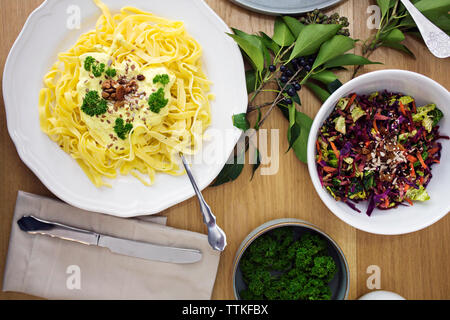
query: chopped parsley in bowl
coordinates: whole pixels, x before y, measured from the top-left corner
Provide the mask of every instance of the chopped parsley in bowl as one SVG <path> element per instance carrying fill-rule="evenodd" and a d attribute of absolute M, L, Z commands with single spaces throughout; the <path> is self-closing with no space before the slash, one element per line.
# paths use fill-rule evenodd
<path fill-rule="evenodd" d="M 316 143 L 317 154 L 316 158 L 317 170 L 321 184 L 337 201 L 342 201 L 354 210 L 361 212 L 356 205 L 360 201 L 369 201 L 366 214 L 370 216 L 375 208 L 386 210 L 402 205 L 413 205 L 413 201 L 426 201 L 430 199 L 426 188 L 432 177 L 431 168 L 440 161 L 442 146 L 438 139 L 450 139 L 439 133 L 439 121 L 444 117 L 441 111 L 434 103 L 418 107 L 413 97 L 397 93 L 375 92 L 369 95 L 352 94 L 339 100 L 333 111 L 321 127 Z"/>

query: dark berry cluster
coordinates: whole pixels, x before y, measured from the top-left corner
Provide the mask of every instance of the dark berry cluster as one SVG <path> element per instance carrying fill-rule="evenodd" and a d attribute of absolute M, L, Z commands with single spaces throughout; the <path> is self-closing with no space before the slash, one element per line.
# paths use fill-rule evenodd
<path fill-rule="evenodd" d="M 339 35 L 350 36 L 350 32 L 348 28 L 349 22 L 347 17 L 342 17 L 337 13 L 333 13 L 330 17 L 321 12 L 321 11 L 317 9 L 308 13 L 304 16 L 300 18 L 300 22 L 307 25 L 310 24 L 339 24 L 343 26 L 343 28 L 337 32 Z"/>
<path fill-rule="evenodd" d="M 288 83 L 291 78 L 300 70 L 307 72 L 311 71 L 313 65 L 316 57 L 314 56 L 310 56 L 308 57 L 302 57 L 293 59 L 290 63 L 285 65 L 281 65 L 279 71 L 280 69 L 281 75 L 279 81 L 283 87 Z M 290 97 L 286 97 L 283 102 L 284 103 L 289 105 L 293 103 L 291 98 L 295 96 L 302 88 L 301 84 L 296 80 L 294 80 L 287 86 L 284 93 Z M 278 69 L 273 65 L 272 65 L 268 67 L 270 72 L 274 72 Z M 301 75 L 302 71 L 298 74 Z"/>

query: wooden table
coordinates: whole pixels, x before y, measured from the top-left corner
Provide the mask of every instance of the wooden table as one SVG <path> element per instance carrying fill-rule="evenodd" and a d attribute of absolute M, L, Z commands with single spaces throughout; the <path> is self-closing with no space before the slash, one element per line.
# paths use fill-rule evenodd
<path fill-rule="evenodd" d="M 213 295 L 213 299 L 233 299 L 232 278 L 232 264 L 238 246 L 249 232 L 266 221 L 279 218 L 297 218 L 312 222 L 333 237 L 343 249 L 350 265 L 351 273 L 350 299 L 354 299 L 370 291 L 367 287 L 367 268 L 372 265 L 381 267 L 381 289 L 397 292 L 408 299 L 450 299 L 450 215 L 424 230 L 401 236 L 379 236 L 356 230 L 335 217 L 320 200 L 311 183 L 306 165 L 299 162 L 292 152 L 285 154 L 281 152 L 279 173 L 271 176 L 256 175 L 250 182 L 251 171 L 249 165 L 237 181 L 218 187 L 205 189 L 204 196 L 213 208 L 228 237 L 229 244 L 221 259 Z M 0 273 L 3 274 L 8 245 L 11 222 L 17 191 L 21 190 L 47 196 L 53 196 L 21 161 L 7 131 L 3 99 L 0 99 L 0 139 L 1 143 L 0 168 Z M 371 58 L 386 64 L 364 68 L 363 72 L 389 68 L 407 69 L 423 74 L 450 88 L 450 61 L 434 58 L 419 41 L 408 39 L 407 44 L 417 54 L 417 60 L 391 50 L 381 49 Z M 0 0 L 0 63 L 2 70 L 8 53 L 29 14 L 40 4 L 43 0 Z M 230 26 L 249 32 L 264 31 L 271 35 L 274 18 L 245 10 L 225 0 L 206 0 L 212 8 Z M 169 217 L 168 224 L 175 227 L 206 233 L 196 199 L 191 199 L 167 210 L 163 214 Z M 365 39 L 372 31 L 366 27 L 367 7 L 375 1 L 365 0 L 348 0 L 332 10 L 350 18 L 352 38 Z M 320 102 L 305 90 L 302 94 L 303 105 L 301 110 L 313 117 L 320 108 Z M 265 124 L 265 128 L 278 128 L 285 133 L 288 125 L 279 112 L 274 112 Z M 0 299 L 14 299 L 33 298 L 24 294 L 0 293 Z M 280 150 L 287 150 L 287 141 L 281 138 Z M 347 81 L 350 77 L 351 71 L 342 76 Z"/>

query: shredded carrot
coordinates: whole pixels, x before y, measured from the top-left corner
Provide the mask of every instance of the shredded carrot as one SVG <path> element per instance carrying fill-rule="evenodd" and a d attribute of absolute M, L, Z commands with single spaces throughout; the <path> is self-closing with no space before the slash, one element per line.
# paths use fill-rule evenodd
<path fill-rule="evenodd" d="M 316 144 L 317 150 L 319 157 L 317 161 L 319 164 L 322 160 L 322 154 L 319 144 L 318 140 L 316 140 Z"/>
<path fill-rule="evenodd" d="M 404 115 L 406 116 L 406 113 L 404 105 L 403 106 L 402 102 L 399 102 L 400 108 L 400 110 L 403 114 Z"/>
<path fill-rule="evenodd" d="M 436 147 L 431 149 L 428 151 L 429 154 L 432 155 L 439 151 L 439 147 Z"/>
<path fill-rule="evenodd" d="M 407 184 L 405 184 L 404 188 L 404 192 L 405 192 L 411 187 Z"/>
<path fill-rule="evenodd" d="M 366 148 L 370 145 L 371 141 L 367 141 L 366 140 L 365 145 Z"/>
<path fill-rule="evenodd" d="M 417 113 L 415 101 L 413 101 L 412 104 L 413 108 L 413 112 L 416 113 Z"/>
<path fill-rule="evenodd" d="M 385 207 L 388 208 L 389 206 L 389 200 L 387 196 L 385 199 Z"/>
<path fill-rule="evenodd" d="M 412 177 L 416 177 L 416 173 L 415 172 L 413 163 L 410 163 L 411 175 Z"/>
<path fill-rule="evenodd" d="M 323 170 L 328 173 L 332 173 L 337 171 L 337 169 L 332 167 L 326 166 L 322 168 L 324 169 Z"/>
<path fill-rule="evenodd" d="M 435 158 L 432 162 L 440 164 L 440 161 L 436 159 Z"/>
<path fill-rule="evenodd" d="M 419 180 L 420 185 L 423 185 L 424 180 L 425 179 L 421 176 Z"/>
<path fill-rule="evenodd" d="M 415 157 L 411 155 L 408 155 L 407 158 L 409 162 L 415 163 L 418 159 Z"/>
<path fill-rule="evenodd" d="M 378 127 L 377 126 L 376 119 L 374 119 L 373 124 L 373 126 L 376 132 L 379 133 Z"/>
<path fill-rule="evenodd" d="M 357 96 L 357 94 L 354 94 L 350 99 L 345 109 L 349 108 L 353 103 Z"/>
<path fill-rule="evenodd" d="M 335 154 L 337 159 L 339 159 L 340 153 L 338 149 L 336 148 L 335 144 L 331 141 L 330 140 L 330 144 L 334 153 Z"/>
<path fill-rule="evenodd" d="M 404 145 L 401 144 L 397 144 L 397 146 L 400 150 L 405 151 L 407 150 L 402 146 Z"/>
<path fill-rule="evenodd" d="M 406 201 L 412 206 L 413 206 L 413 202 L 408 198 L 405 198 Z"/>
<path fill-rule="evenodd" d="M 421 164 L 424 169 L 428 169 L 428 168 L 423 159 L 420 153 L 418 153 L 417 156 Z"/>

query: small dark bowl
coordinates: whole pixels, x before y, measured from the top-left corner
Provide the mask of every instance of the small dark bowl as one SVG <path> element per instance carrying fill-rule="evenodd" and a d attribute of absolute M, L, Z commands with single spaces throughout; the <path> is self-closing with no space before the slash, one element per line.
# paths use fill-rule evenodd
<path fill-rule="evenodd" d="M 329 284 L 332 294 L 332 300 L 344 300 L 348 298 L 350 274 L 348 263 L 341 249 L 336 242 L 325 233 L 310 223 L 301 220 L 293 219 L 278 219 L 266 223 L 255 229 L 245 238 L 237 252 L 234 262 L 233 271 L 233 282 L 235 298 L 241 300 L 239 292 L 247 288 L 240 269 L 240 260 L 246 250 L 251 244 L 256 239 L 267 232 L 274 229 L 286 227 L 293 227 L 295 236 L 298 237 L 307 232 L 320 235 L 322 237 L 328 242 L 328 253 L 334 260 L 337 266 L 337 271 L 335 276 Z"/>

